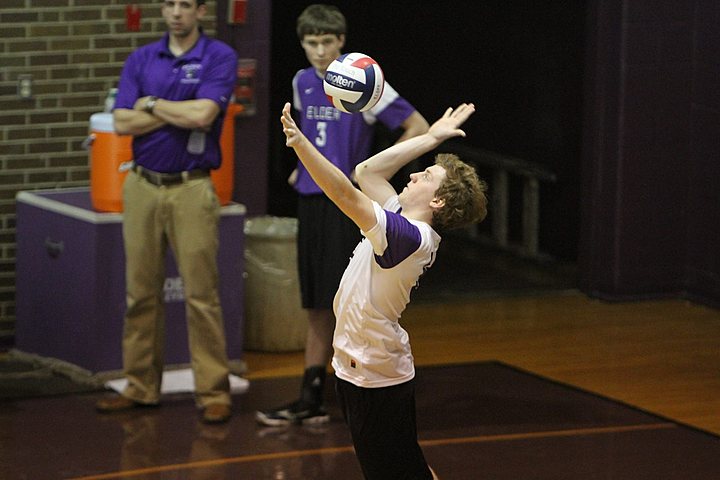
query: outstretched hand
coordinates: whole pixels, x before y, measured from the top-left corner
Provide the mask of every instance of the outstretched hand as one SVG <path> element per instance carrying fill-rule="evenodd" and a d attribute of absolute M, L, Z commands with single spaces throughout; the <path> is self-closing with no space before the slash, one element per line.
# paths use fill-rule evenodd
<path fill-rule="evenodd" d="M 459 128 L 475 111 L 475 106 L 471 103 L 462 103 L 456 109 L 448 108 L 442 117 L 432 124 L 428 132 L 432 136 L 440 142 L 450 138 L 458 136 L 465 137 L 466 133 Z"/>
<path fill-rule="evenodd" d="M 286 102 L 282 111 L 281 122 L 283 126 L 283 132 L 286 136 L 286 146 L 293 147 L 298 145 L 303 137 L 302 132 L 293 119 L 291 115 L 291 106 L 289 102 Z"/>

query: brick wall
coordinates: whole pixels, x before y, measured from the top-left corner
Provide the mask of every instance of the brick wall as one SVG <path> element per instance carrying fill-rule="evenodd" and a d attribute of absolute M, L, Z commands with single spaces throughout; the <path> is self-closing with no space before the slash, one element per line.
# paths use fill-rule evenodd
<path fill-rule="evenodd" d="M 104 99 L 109 88 L 116 86 L 121 67 L 128 54 L 137 47 L 155 40 L 166 30 L 160 12 L 161 2 L 157 0 L 135 0 L 142 10 L 141 29 L 135 33 L 127 31 L 125 21 L 126 0 L 0 0 L 0 346 L 10 344 L 13 336 L 15 316 L 15 196 L 18 191 L 85 186 L 89 184 L 88 153 L 80 147 L 87 134 L 90 115 L 103 109 Z M 18 76 L 32 74 L 33 97 L 27 101 L 18 97 Z M 204 22 L 205 32 L 212 36 L 215 32 L 215 1 L 208 1 L 209 14 Z"/>

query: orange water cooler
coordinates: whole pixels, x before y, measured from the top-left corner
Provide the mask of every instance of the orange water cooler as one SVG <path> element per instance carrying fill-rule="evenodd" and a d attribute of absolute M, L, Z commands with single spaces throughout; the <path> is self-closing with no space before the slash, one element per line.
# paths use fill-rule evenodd
<path fill-rule="evenodd" d="M 115 132 L 111 113 L 96 113 L 90 117 L 90 135 L 86 141 L 90 154 L 90 190 L 92 207 L 96 210 L 106 212 L 122 212 L 122 186 L 132 161 L 132 135 L 119 135 Z M 235 115 L 243 110 L 242 105 L 231 103 L 228 107 L 222 128 L 220 143 L 223 160 L 220 167 L 210 173 L 221 204 L 225 205 L 231 202 L 234 184 L 234 167 Z"/>

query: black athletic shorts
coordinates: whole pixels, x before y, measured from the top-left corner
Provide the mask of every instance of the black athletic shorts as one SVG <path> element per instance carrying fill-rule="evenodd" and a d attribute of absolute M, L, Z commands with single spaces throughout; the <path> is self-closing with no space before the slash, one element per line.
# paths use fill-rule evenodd
<path fill-rule="evenodd" d="M 356 454 L 366 480 L 432 480 L 432 475 L 417 440 L 415 401 L 415 381 L 411 380 L 402 384 L 380 388 L 361 388 L 336 377 L 336 390 L 340 406 L 351 433 Z"/>
<path fill-rule="evenodd" d="M 336 293 L 342 276 L 349 262 L 352 253 L 362 237 L 359 228 L 324 195 L 300 195 L 298 202 L 298 223 L 297 248 L 298 268 L 302 307 L 310 309 L 332 309 L 334 297 Z"/>

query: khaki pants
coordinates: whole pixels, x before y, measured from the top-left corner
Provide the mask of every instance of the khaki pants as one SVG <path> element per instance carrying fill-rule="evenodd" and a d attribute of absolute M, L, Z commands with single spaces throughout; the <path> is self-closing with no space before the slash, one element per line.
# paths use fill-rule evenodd
<path fill-rule="evenodd" d="M 193 179 L 178 185 L 158 187 L 149 183 L 134 172 L 129 172 L 123 187 L 124 209 L 123 234 L 126 262 L 127 309 L 123 337 L 123 354 L 124 372 L 129 384 L 123 395 L 141 403 L 158 403 L 164 362 L 165 322 L 163 293 L 166 251 L 169 244 L 172 249 L 183 282 L 190 354 L 196 389 L 196 401 L 201 408 L 214 403 L 230 404 L 229 383 L 229 372 L 222 314 L 219 298 L 217 261 L 218 243 L 219 202 L 210 178 Z"/>

